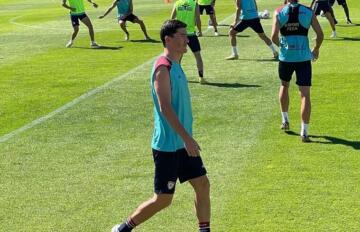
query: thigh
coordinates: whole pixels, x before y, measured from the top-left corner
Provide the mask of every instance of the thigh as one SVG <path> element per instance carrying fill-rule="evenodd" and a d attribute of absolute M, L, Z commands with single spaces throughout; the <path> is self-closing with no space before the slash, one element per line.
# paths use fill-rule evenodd
<path fill-rule="evenodd" d="M 155 166 L 154 187 L 154 192 L 157 194 L 173 194 L 175 191 L 176 182 L 178 177 L 179 159 L 175 152 L 164 152 L 153 149 L 153 157 Z"/>
<path fill-rule="evenodd" d="M 206 175 L 207 172 L 205 168 L 202 160 L 200 156 L 195 157 L 189 156 L 185 148 L 177 151 L 180 160 L 179 175 L 179 179 L 180 183 L 186 182 L 186 181 L 200 177 Z"/>
<path fill-rule="evenodd" d="M 126 21 L 129 21 L 133 23 L 139 23 L 139 18 L 135 15 L 133 14 L 131 14 L 126 17 Z"/>
<path fill-rule="evenodd" d="M 243 31 L 247 28 L 249 27 L 249 25 L 248 20 L 242 20 L 237 24 L 235 25 L 233 29 L 238 32 L 242 32 Z"/>
<path fill-rule="evenodd" d="M 338 5 L 345 5 L 346 4 L 346 0 L 337 0 Z"/>
<path fill-rule="evenodd" d="M 293 62 L 283 62 L 281 61 L 280 60 L 278 69 L 279 77 L 282 81 L 289 82 L 291 82 L 290 81 L 295 70 L 295 67 Z"/>
<path fill-rule="evenodd" d="M 71 21 L 73 27 L 77 27 L 81 24 L 79 24 L 79 19 L 77 15 L 70 15 Z"/>
<path fill-rule="evenodd" d="M 213 15 L 214 13 L 214 9 L 211 5 L 207 5 L 205 9 L 206 9 L 206 14 L 209 15 Z"/>
<path fill-rule="evenodd" d="M 80 15 L 82 16 L 78 18 L 81 20 L 82 24 L 83 23 L 87 26 L 89 27 L 93 25 L 92 24 L 89 17 L 85 14 L 84 15 Z"/>
<path fill-rule="evenodd" d="M 204 9 L 205 11 L 205 6 L 203 5 L 199 5 L 200 14 L 203 15 Z"/>
<path fill-rule="evenodd" d="M 295 72 L 296 74 L 296 80 L 297 78 L 296 84 L 299 86 L 311 86 L 312 84 L 312 70 L 311 61 L 306 61 L 304 62 L 300 62 L 296 64 Z"/>
<path fill-rule="evenodd" d="M 188 37 L 188 41 L 189 39 L 188 45 L 193 53 L 201 51 L 201 48 L 200 43 L 197 36 L 195 35 L 191 35 L 189 36 Z"/>
<path fill-rule="evenodd" d="M 255 32 L 259 34 L 264 33 L 264 31 L 259 18 L 251 20 L 250 25 L 250 26 Z"/>

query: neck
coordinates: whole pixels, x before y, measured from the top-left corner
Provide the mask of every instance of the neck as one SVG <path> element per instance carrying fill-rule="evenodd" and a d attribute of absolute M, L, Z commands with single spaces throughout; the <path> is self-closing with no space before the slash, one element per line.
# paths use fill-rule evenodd
<path fill-rule="evenodd" d="M 182 56 L 183 55 L 178 53 L 168 50 L 170 49 L 164 48 L 164 55 L 172 60 L 173 60 L 179 63 Z"/>

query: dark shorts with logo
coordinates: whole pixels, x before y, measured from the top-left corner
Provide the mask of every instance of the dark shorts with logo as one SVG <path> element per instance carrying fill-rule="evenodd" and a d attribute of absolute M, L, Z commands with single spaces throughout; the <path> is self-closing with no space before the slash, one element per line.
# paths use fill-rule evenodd
<path fill-rule="evenodd" d="M 320 13 L 322 10 L 325 14 L 326 13 L 331 11 L 331 7 L 328 1 L 320 1 L 315 3 L 313 11 L 314 11 L 315 15 L 320 15 Z"/>
<path fill-rule="evenodd" d="M 345 5 L 346 4 L 346 0 L 336 0 L 339 6 L 340 5 Z M 335 0 L 329 0 L 330 7 L 331 6 L 333 6 L 335 2 Z"/>
<path fill-rule="evenodd" d="M 248 28 L 249 27 L 253 29 L 256 33 L 264 33 L 264 31 L 259 18 L 254 18 L 256 19 L 242 20 L 237 24 L 235 25 L 234 30 L 238 31 L 236 32 L 241 32 Z"/>
<path fill-rule="evenodd" d="M 311 61 L 297 62 L 284 62 L 280 61 L 279 63 L 279 67 L 278 72 L 279 70 L 279 76 L 282 81 L 290 82 L 291 79 L 294 72 L 296 73 L 296 80 L 297 78 L 296 84 L 299 86 L 311 86 L 312 74 L 312 70 Z"/>
<path fill-rule="evenodd" d="M 211 15 L 214 14 L 214 9 L 212 5 L 199 5 L 200 14 L 203 15 L 203 11 L 205 10 L 207 15 Z"/>
<path fill-rule="evenodd" d="M 86 13 L 82 13 L 84 14 L 76 15 L 71 15 L 70 13 L 70 16 L 72 24 L 73 27 L 78 26 L 79 26 L 79 20 L 81 20 L 89 16 L 86 15 Z"/>
<path fill-rule="evenodd" d="M 207 173 L 202 160 L 200 156 L 196 157 L 190 157 L 184 148 L 178 150 L 175 152 L 164 152 L 152 149 L 155 166 L 154 189 L 155 194 L 173 194 L 175 191 L 175 186 L 178 178 L 181 184 L 182 183 L 195 178 L 203 176 Z"/>
<path fill-rule="evenodd" d="M 201 48 L 200 43 L 196 34 L 192 35 L 188 35 L 188 41 L 189 39 L 188 45 L 193 53 L 201 51 Z"/>
<path fill-rule="evenodd" d="M 121 21 L 125 21 L 123 22 L 129 21 L 133 23 L 134 23 L 135 20 L 139 18 L 137 16 L 133 14 L 128 14 L 130 15 L 119 17 L 118 20 Z"/>

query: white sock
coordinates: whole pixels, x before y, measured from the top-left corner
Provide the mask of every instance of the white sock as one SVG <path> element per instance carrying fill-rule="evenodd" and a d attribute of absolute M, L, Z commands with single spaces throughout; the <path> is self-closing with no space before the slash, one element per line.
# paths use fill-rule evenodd
<path fill-rule="evenodd" d="M 289 119 L 288 112 L 281 112 L 282 118 L 282 123 L 289 122 Z"/>
<path fill-rule="evenodd" d="M 276 51 L 274 44 L 272 43 L 273 44 L 269 45 L 269 47 L 272 51 L 274 54 Z"/>
<path fill-rule="evenodd" d="M 238 55 L 237 47 L 236 46 L 232 46 L 232 52 L 234 55 Z"/>
<path fill-rule="evenodd" d="M 300 131 L 301 135 L 301 136 L 305 136 L 308 135 L 308 128 L 309 124 L 305 124 L 303 121 L 301 124 L 301 133 Z"/>

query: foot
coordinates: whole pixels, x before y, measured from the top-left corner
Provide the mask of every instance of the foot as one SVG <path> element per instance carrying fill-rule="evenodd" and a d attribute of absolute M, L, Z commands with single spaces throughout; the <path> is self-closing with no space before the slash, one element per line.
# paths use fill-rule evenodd
<path fill-rule="evenodd" d="M 281 130 L 287 131 L 290 130 L 289 122 L 283 122 L 281 126 Z"/>
<path fill-rule="evenodd" d="M 232 54 L 231 56 L 224 58 L 227 60 L 237 60 L 239 58 L 237 54 Z"/>
<path fill-rule="evenodd" d="M 335 31 L 333 32 L 332 33 L 330 37 L 331 38 L 336 38 L 337 36 L 336 32 Z"/>
<path fill-rule="evenodd" d="M 219 33 L 218 32 L 214 32 L 215 37 L 216 36 L 219 36 Z"/>
<path fill-rule="evenodd" d="M 115 225 L 112 229 L 111 232 L 119 232 L 119 230 L 118 230 L 120 226 L 120 224 Z"/>
<path fill-rule="evenodd" d="M 347 24 L 351 25 L 352 24 L 353 24 L 351 20 L 349 19 L 347 19 Z"/>
<path fill-rule="evenodd" d="M 273 53 L 273 58 L 277 60 L 279 56 L 278 52 L 276 51 L 274 52 Z"/>
<path fill-rule="evenodd" d="M 311 142 L 310 137 L 307 135 L 302 135 L 301 137 L 301 141 L 304 143 L 308 143 Z"/>
<path fill-rule="evenodd" d="M 202 37 L 202 32 L 197 32 L 197 36 L 200 37 Z"/>
<path fill-rule="evenodd" d="M 129 33 L 126 33 L 125 35 L 125 39 L 124 37 L 125 41 L 129 41 L 130 40 L 130 36 Z"/>
<path fill-rule="evenodd" d="M 92 42 L 91 44 L 91 48 L 95 49 L 100 48 L 100 44 L 99 46 L 96 42 Z"/>
<path fill-rule="evenodd" d="M 207 82 L 203 77 L 199 77 L 199 83 L 202 84 L 206 84 Z"/>
<path fill-rule="evenodd" d="M 73 44 L 73 41 L 69 41 L 66 45 L 66 48 L 71 48 Z"/>
<path fill-rule="evenodd" d="M 145 36 L 145 40 L 148 41 L 152 40 L 149 36 Z"/>

